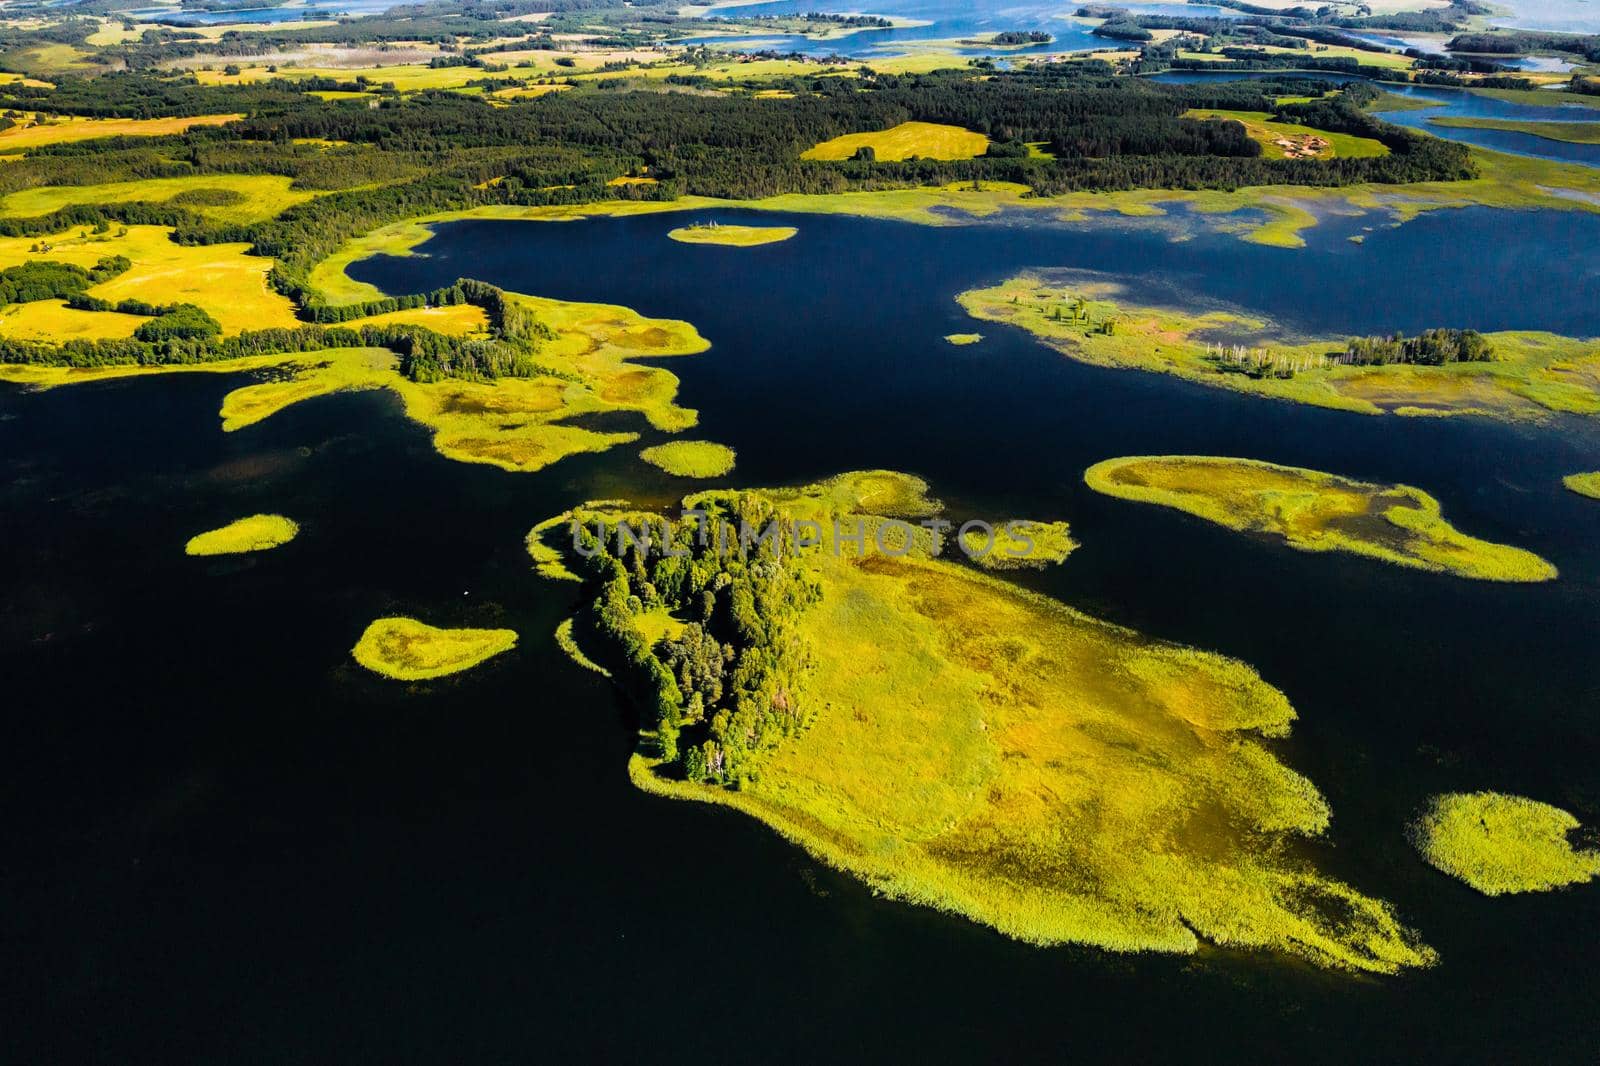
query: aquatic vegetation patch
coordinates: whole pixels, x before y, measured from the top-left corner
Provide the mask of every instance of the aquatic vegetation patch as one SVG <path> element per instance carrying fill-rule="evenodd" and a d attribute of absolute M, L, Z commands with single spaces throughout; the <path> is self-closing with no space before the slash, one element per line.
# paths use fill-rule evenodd
<path fill-rule="evenodd" d="M 901 557 L 836 552 L 831 522 L 877 524 L 885 516 L 851 506 L 877 497 L 914 514 L 939 510 L 918 478 L 870 470 L 795 489 L 696 493 L 683 507 L 713 513 L 829 520 L 823 545 L 745 560 L 679 539 L 688 556 L 567 552 L 564 563 L 582 571 L 596 597 L 599 629 L 625 669 L 617 679 L 643 703 L 645 719 L 629 775 L 641 789 L 666 797 L 731 806 L 767 824 L 818 858 L 892 897 L 961 914 L 1032 944 L 1081 943 L 1118 951 L 1196 952 L 1201 941 L 1294 954 L 1326 967 L 1384 973 L 1430 964 L 1434 957 L 1386 904 L 1315 870 L 1300 839 L 1318 836 L 1329 825 L 1329 808 L 1313 784 L 1277 759 L 1262 738 L 1285 735 L 1295 715 L 1286 698 L 1240 661 L 1148 639 L 919 549 Z M 566 537 L 539 537 L 542 552 L 559 552 Z"/>
<path fill-rule="evenodd" d="M 239 519 L 224 526 L 192 537 L 185 545 L 185 553 L 192 556 L 207 556 L 245 553 L 269 550 L 290 542 L 299 534 L 299 524 L 283 516 L 272 514 L 258 514 Z"/>
<path fill-rule="evenodd" d="M 1515 547 L 1483 541 L 1460 533 L 1443 518 L 1438 501 L 1410 485 L 1386 486 L 1357 481 L 1322 472 L 1245 459 L 1198 456 L 1147 456 L 1110 459 L 1088 469 L 1084 480 L 1094 490 L 1118 498 L 1174 508 L 1232 530 L 1274 537 L 1303 552 L 1343 551 L 1403 566 L 1479 580 L 1538 583 L 1558 577 L 1556 569 L 1537 555 Z"/>
<path fill-rule="evenodd" d="M 735 247 L 751 247 L 782 242 L 793 238 L 799 231 L 794 227 L 766 227 L 712 223 L 675 228 L 668 233 L 668 238 L 682 243 L 701 244 Z"/>
<path fill-rule="evenodd" d="M 641 458 L 668 473 L 676 476 L 696 478 L 709 478 L 722 476 L 733 469 L 735 462 L 735 450 L 724 445 L 706 441 L 674 441 L 644 449 L 640 454 Z"/>
<path fill-rule="evenodd" d="M 1566 810 L 1519 796 L 1486 791 L 1435 796 L 1412 830 L 1413 841 L 1426 861 L 1486 895 L 1546 891 L 1600 877 L 1600 850 L 1574 848 L 1571 835 L 1581 824 Z"/>
<path fill-rule="evenodd" d="M 562 621 L 555 630 L 554 637 L 559 648 L 576 664 L 607 678 L 613 677 L 609 670 L 590 659 L 582 650 L 575 639 L 574 633 L 575 621 L 571 617 Z"/>
<path fill-rule="evenodd" d="M 1036 569 L 1062 562 L 1080 545 L 1070 536 L 1070 525 L 1065 522 L 1043 522 L 1020 520 L 997 525 L 989 529 L 970 529 L 961 537 L 963 551 L 979 566 L 991 570 Z"/>
<path fill-rule="evenodd" d="M 449 378 L 434 382 L 414 382 L 395 372 L 393 356 L 384 350 L 350 349 L 285 359 L 289 374 L 230 393 L 223 405 L 224 429 L 233 430 L 255 423 L 292 404 L 343 390 L 383 388 L 398 393 L 408 416 L 433 430 L 435 448 L 449 459 L 497 466 L 511 472 L 532 472 L 575 454 L 599 452 L 638 439 L 635 432 L 605 432 L 568 424 L 581 416 L 623 411 L 637 413 L 658 430 L 677 433 L 694 425 L 698 415 L 675 404 L 678 379 L 667 370 L 630 362 L 636 358 L 694 354 L 710 346 L 689 323 L 644 318 L 629 309 L 608 305 L 568 302 L 506 294 L 551 331 L 537 353 L 542 372 L 534 376 L 483 381 Z"/>
<path fill-rule="evenodd" d="M 952 160 L 977 158 L 988 150 L 989 140 L 982 134 L 955 126 L 923 122 L 905 122 L 886 130 L 849 134 L 825 141 L 802 153 L 801 159 L 829 161 L 849 160 L 866 150 L 878 161 L 897 161 L 913 158 Z"/>
<path fill-rule="evenodd" d="M 1351 359 L 1352 339 L 1298 338 L 1260 316 L 1229 309 L 1191 310 L 1136 305 L 1121 299 L 1122 287 L 1085 271 L 1026 272 L 992 287 L 960 293 L 957 301 L 975 319 L 1020 327 L 1066 356 L 1093 365 L 1171 374 L 1206 385 L 1272 398 L 1368 414 L 1432 415 L 1473 414 L 1522 419 L 1539 418 L 1551 411 L 1600 415 L 1600 341 L 1569 338 L 1547 333 L 1511 331 L 1482 335 L 1493 356 L 1487 360 L 1425 365 L 1395 362 L 1366 366 Z"/>
<path fill-rule="evenodd" d="M 967 346 L 979 343 L 983 340 L 983 335 L 979 333 L 956 333 L 947 335 L 944 339 L 950 344 L 956 346 Z"/>
<path fill-rule="evenodd" d="M 1564 486 L 1573 492 L 1596 499 L 1600 499 L 1600 472 L 1592 472 L 1566 476 L 1563 480 Z"/>
<path fill-rule="evenodd" d="M 467 670 L 515 647 L 519 638 L 515 631 L 506 629 L 438 628 L 408 617 L 386 617 L 369 624 L 351 653 L 359 664 L 374 672 L 395 680 L 410 681 L 430 680 Z"/>
<path fill-rule="evenodd" d="M 1590 121 L 1565 122 L 1559 121 L 1535 121 L 1446 115 L 1429 118 L 1430 124 L 1448 127 L 1491 130 L 1520 133 L 1568 143 L 1589 144 L 1600 144 L 1600 122 Z"/>

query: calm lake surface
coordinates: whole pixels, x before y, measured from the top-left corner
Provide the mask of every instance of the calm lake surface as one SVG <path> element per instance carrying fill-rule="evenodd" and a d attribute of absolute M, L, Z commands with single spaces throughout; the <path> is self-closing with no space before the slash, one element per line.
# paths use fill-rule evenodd
<path fill-rule="evenodd" d="M 0 657 L 9 703 L 0 787 L 20 831 L 0 869 L 5 1031 L 55 1042 L 16 1051 L 17 1061 L 803 1061 L 1443 1060 L 1592 1062 L 1599 990 L 1600 887 L 1492 901 L 1421 864 L 1403 828 L 1431 792 L 1485 787 L 1532 795 L 1600 824 L 1600 697 L 1593 652 L 1600 612 L 1600 505 L 1564 491 L 1561 475 L 1600 468 L 1597 424 L 1380 419 L 1279 404 L 1152 375 L 1085 368 L 1010 330 L 966 320 L 952 296 L 1031 266 L 1100 271 L 1139 298 L 1229 303 L 1333 335 L 1442 325 L 1600 333 L 1600 217 L 1576 213 L 1439 211 L 1393 230 L 1375 217 L 1327 220 L 1301 252 L 1252 246 L 1184 220 L 1061 227 L 1009 217 L 956 227 L 720 211 L 691 217 L 798 225 L 793 241 L 750 250 L 687 246 L 666 239 L 684 214 L 568 223 L 471 222 L 442 226 L 418 258 L 370 260 L 352 272 L 396 292 L 424 290 L 464 274 L 537 295 L 608 301 L 696 323 L 713 349 L 669 362 L 705 436 L 738 449 L 735 484 L 791 484 L 854 468 L 891 467 L 924 475 L 957 516 L 1067 518 L 1084 546 L 1065 565 L 1023 581 L 1105 619 L 1247 660 L 1287 694 L 1302 716 L 1281 754 L 1322 788 L 1335 813 L 1328 839 L 1307 849 L 1322 868 L 1392 902 L 1442 955 L 1435 970 L 1377 981 L 1328 974 L 1275 956 L 1208 949 L 1192 959 L 1027 947 L 961 919 L 877 899 L 738 814 L 640 795 L 625 779 L 633 716 L 605 682 L 565 661 L 548 635 L 577 606 L 572 588 L 535 578 L 521 546 L 531 524 L 587 497 L 665 501 L 688 490 L 621 449 L 523 476 L 443 460 L 387 393 L 348 394 L 307 403 L 232 435 L 218 431 L 220 400 L 248 378 L 191 374 L 29 393 L 0 388 Z M 1109 456 L 1169 452 L 1248 456 L 1426 488 L 1462 530 L 1536 550 L 1562 568 L 1557 583 L 1503 587 L 1279 548 L 1170 512 L 1089 493 L 1082 469 Z M 458 679 L 408 688 L 363 673 L 347 655 L 366 623 L 387 612 L 519 630 L 520 649 Z M 300 520 L 301 538 L 277 551 L 226 563 L 184 557 L 187 536 L 257 510 Z M 977 328 L 984 342 L 956 349 L 942 335 Z"/>
<path fill-rule="evenodd" d="M 848 10 L 815 0 L 774 0 L 765 3 L 712 7 L 708 16 L 734 19 L 811 13 L 866 13 L 914 21 L 924 24 L 883 30 L 865 30 L 825 41 L 802 35 L 776 35 L 762 38 L 715 36 L 692 38 L 687 43 L 705 43 L 742 50 L 769 50 L 823 57 L 836 55 L 859 59 L 880 58 L 904 54 L 914 45 L 934 41 L 951 43 L 954 56 L 1000 55 L 1005 56 L 1118 48 L 1118 42 L 1088 32 L 1096 25 L 1068 18 L 1081 6 L 1005 0 L 880 0 Z M 1116 5 L 1139 14 L 1237 19 L 1242 13 L 1229 8 L 1175 3 L 1133 3 Z M 1044 31 L 1055 39 L 1049 44 L 1022 48 L 960 47 L 955 41 L 1009 31 Z"/>

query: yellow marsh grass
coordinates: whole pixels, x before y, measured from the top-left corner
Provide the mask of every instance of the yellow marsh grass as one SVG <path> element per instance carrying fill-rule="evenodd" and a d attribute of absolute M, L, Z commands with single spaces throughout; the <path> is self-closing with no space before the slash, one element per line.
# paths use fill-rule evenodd
<path fill-rule="evenodd" d="M 710 345 L 688 323 L 644 318 L 630 309 L 608 305 L 564 302 L 511 294 L 557 333 L 536 356 L 542 365 L 576 378 L 539 377 L 480 382 L 450 380 L 419 385 L 394 373 L 392 356 L 377 350 L 349 350 L 289 359 L 292 375 L 236 390 L 224 399 L 222 414 L 227 431 L 249 426 L 294 403 L 346 389 L 388 388 L 400 396 L 408 416 L 433 430 L 436 450 L 457 461 L 490 464 L 512 472 L 534 472 L 573 454 L 602 451 L 637 439 L 638 433 L 597 431 L 564 424 L 577 416 L 622 411 L 638 413 L 655 429 L 675 433 L 693 426 L 698 414 L 675 404 L 679 379 L 666 370 L 632 363 L 632 358 L 694 354 Z"/>
<path fill-rule="evenodd" d="M 958 333 L 947 335 L 944 339 L 949 343 L 956 346 L 967 346 L 979 343 L 983 340 L 983 335 L 978 333 Z"/>
<path fill-rule="evenodd" d="M 0 310 L 0 334 L 13 339 L 58 343 L 74 339 L 98 340 L 130 337 L 147 318 L 110 312 L 90 312 L 71 309 L 61 300 L 46 300 L 7 306 Z"/>
<path fill-rule="evenodd" d="M 678 378 L 664 369 L 632 363 L 634 358 L 685 355 L 703 351 L 710 346 L 689 323 L 645 318 L 629 309 L 610 305 L 564 302 L 511 294 L 557 334 L 537 353 L 540 364 L 561 375 L 503 379 L 493 382 L 451 380 L 422 384 L 399 376 L 392 353 L 382 349 L 342 349 L 168 367 L 114 367 L 87 369 L 0 366 L 0 379 L 43 388 L 152 373 L 195 371 L 222 373 L 277 368 L 276 377 L 230 391 L 221 406 L 222 429 L 231 432 L 253 425 L 294 404 L 346 390 L 389 389 L 398 395 L 408 416 L 432 430 L 435 448 L 449 459 L 497 466 L 511 472 L 536 471 L 573 454 L 601 451 L 637 440 L 636 432 L 603 432 L 566 424 L 572 418 L 598 413 L 634 412 L 657 430 L 676 434 L 695 425 L 697 412 L 676 405 Z"/>
<path fill-rule="evenodd" d="M 185 553 L 192 556 L 207 556 L 265 551 L 286 544 L 295 538 L 299 531 L 298 525 L 286 517 L 270 514 L 258 514 L 237 520 L 225 526 L 195 536 L 185 544 Z"/>
<path fill-rule="evenodd" d="M 1404 416 L 1476 414 L 1515 419 L 1539 419 L 1551 411 L 1600 415 L 1600 342 L 1533 332 L 1503 332 L 1486 335 L 1496 354 L 1493 361 L 1430 366 L 1396 365 L 1371 367 L 1323 365 L 1324 357 L 1345 351 L 1346 339 L 1297 339 L 1267 320 L 1234 311 L 1189 311 L 1133 305 L 1116 300 L 1117 287 L 1081 278 L 1064 280 L 1030 272 L 991 287 L 961 293 L 957 301 L 975 319 L 1021 327 L 1066 356 L 1093 365 L 1171 374 L 1205 385 L 1266 397 L 1367 414 L 1393 413 Z M 1222 372 L 1208 349 L 1210 336 L 1217 331 L 1249 337 L 1248 347 L 1263 348 L 1298 370 L 1288 379 Z M 1106 322 L 1113 323 L 1113 334 L 1100 332 Z M 1082 318 L 1072 315 L 1082 300 Z"/>
<path fill-rule="evenodd" d="M 351 329 L 369 325 L 378 326 L 401 324 L 422 326 L 439 333 L 455 336 L 463 336 L 487 332 L 488 326 L 487 318 L 482 308 L 468 303 L 441 307 L 405 309 L 351 321 L 347 324 Z"/>
<path fill-rule="evenodd" d="M 1566 476 L 1562 482 L 1570 491 L 1596 499 L 1600 499 L 1600 472 L 1593 472 Z"/>
<path fill-rule="evenodd" d="M 391 679 L 406 681 L 428 680 L 461 672 L 515 647 L 518 638 L 515 631 L 504 629 L 442 629 L 405 617 L 380 618 L 369 625 L 352 651 L 352 655 L 361 666 Z"/>
<path fill-rule="evenodd" d="M 1258 737 L 1285 735 L 1295 714 L 1285 698 L 1240 661 L 1147 639 L 954 563 L 914 558 L 840 558 L 818 550 L 805 556 L 824 594 L 802 623 L 814 664 L 803 682 L 804 699 L 817 711 L 812 725 L 768 754 L 756 778 L 739 791 L 664 779 L 643 756 L 630 762 L 630 777 L 642 788 L 664 796 L 727 805 L 758 818 L 830 865 L 858 876 L 889 896 L 968 916 L 1030 943 L 1084 943 L 1117 951 L 1195 952 L 1200 941 L 1293 953 L 1323 966 L 1384 973 L 1431 963 L 1433 956 L 1382 902 L 1318 873 L 1301 855 L 1295 838 L 1317 836 L 1329 823 L 1329 807 L 1312 784 L 1279 761 Z M 818 497 L 792 491 L 772 498 L 786 512 L 821 507 L 838 485 Z"/>
<path fill-rule="evenodd" d="M 11 193 L 0 199 L 0 215 L 22 217 L 45 215 L 73 205 L 134 202 L 165 202 L 184 192 L 200 190 L 225 190 L 239 194 L 243 199 L 237 203 L 215 206 L 191 206 L 191 210 L 214 221 L 247 224 L 271 219 L 288 208 L 313 198 L 317 193 L 291 189 L 291 178 L 278 175 L 244 175 L 214 174 L 174 178 L 156 178 L 96 185 L 35 187 Z"/>
<path fill-rule="evenodd" d="M 1437 795 L 1413 829 L 1413 841 L 1427 862 L 1488 896 L 1549 890 L 1600 876 L 1600 851 L 1574 849 L 1568 835 L 1580 825 L 1576 818 L 1562 809 L 1522 797 L 1490 792 Z"/>
<path fill-rule="evenodd" d="M 273 327 L 294 328 L 300 324 L 289 300 L 268 288 L 267 275 L 274 262 L 268 258 L 247 255 L 248 243 L 183 246 L 171 242 L 169 227 L 131 226 L 96 235 L 80 229 L 42 238 L 22 237 L 0 238 L 0 269 L 34 260 L 61 261 L 91 268 L 101 257 L 121 255 L 133 261 L 130 271 L 88 290 L 91 295 L 114 302 L 132 298 L 155 304 L 183 302 L 196 304 L 213 316 L 228 334 Z M 55 339 L 54 331 L 82 336 L 130 336 L 141 320 L 115 314 L 71 311 L 55 303 L 0 320 L 10 336 Z M 104 316 L 97 325 L 84 324 L 80 316 Z M 42 242 L 49 250 L 34 253 L 29 249 Z"/>
<path fill-rule="evenodd" d="M 577 665 L 608 678 L 612 676 L 609 670 L 593 661 L 582 651 L 574 636 L 574 619 L 568 618 L 559 623 L 554 635 L 558 647 Z"/>
<path fill-rule="evenodd" d="M 1090 467 L 1084 481 L 1096 491 L 1119 498 L 1170 507 L 1237 531 L 1269 535 L 1305 552 L 1342 551 L 1408 567 L 1439 572 L 1470 579 L 1511 582 L 1537 582 L 1555 579 L 1558 571 L 1539 556 L 1518 548 L 1484 541 L 1460 533 L 1443 518 L 1436 499 L 1411 486 L 1385 486 L 1346 479 L 1326 473 L 1251 460 L 1200 456 L 1156 456 L 1112 459 Z"/>
<path fill-rule="evenodd" d="M 669 238 L 682 243 L 740 247 L 751 247 L 787 241 L 799 233 L 796 227 L 763 227 L 740 225 L 693 225 L 670 230 Z"/>
<path fill-rule="evenodd" d="M 735 462 L 735 451 L 725 445 L 703 441 L 675 441 L 644 449 L 640 454 L 641 458 L 668 473 L 676 476 L 695 478 L 711 478 L 725 475 L 733 469 Z"/>
<path fill-rule="evenodd" d="M 113 136 L 159 136 L 181 133 L 194 126 L 214 126 L 244 118 L 244 114 L 221 114 L 183 118 L 136 119 L 102 119 L 61 116 L 35 116 L 35 124 L 15 126 L 0 132 L 0 152 L 22 151 L 40 146 Z"/>
<path fill-rule="evenodd" d="M 878 161 L 899 161 L 914 157 L 942 160 L 971 159 L 987 152 L 989 142 L 986 136 L 960 127 L 922 122 L 907 122 L 883 131 L 848 134 L 822 142 L 802 154 L 802 159 L 830 161 L 849 160 L 862 147 L 871 147 Z"/>
<path fill-rule="evenodd" d="M 984 569 L 1001 570 L 1040 568 L 1062 562 L 1080 546 L 1071 536 L 1069 523 L 1063 522 L 1020 521 L 995 526 L 992 538 L 986 538 L 981 530 L 971 529 L 963 539 L 963 546 L 969 558 Z"/>

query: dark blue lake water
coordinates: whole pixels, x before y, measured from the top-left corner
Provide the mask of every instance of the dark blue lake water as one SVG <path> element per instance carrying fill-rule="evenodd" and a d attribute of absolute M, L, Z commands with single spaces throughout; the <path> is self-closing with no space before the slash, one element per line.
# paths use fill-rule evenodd
<path fill-rule="evenodd" d="M 582 1061 L 1592 1061 L 1600 885 L 1532 898 L 1485 899 L 1420 863 L 1403 826 L 1436 790 L 1499 788 L 1558 803 L 1600 823 L 1600 693 L 1592 663 L 1600 606 L 1600 505 L 1562 490 L 1561 475 L 1600 468 L 1595 423 L 1370 418 L 1274 403 L 1152 375 L 1086 368 L 1014 331 L 968 321 L 952 297 L 1030 266 L 1100 270 L 1141 296 L 1226 301 L 1334 333 L 1449 325 L 1600 333 L 1600 219 L 1586 214 L 1443 212 L 1348 242 L 1369 220 L 1330 220 L 1301 252 L 1256 247 L 1182 223 L 1057 226 L 1005 219 L 944 229 L 846 218 L 758 216 L 801 228 L 795 240 L 752 250 L 686 246 L 666 239 L 681 214 L 572 223 L 471 222 L 442 226 L 418 258 L 369 260 L 352 273 L 396 291 L 417 291 L 466 274 L 539 295 L 610 301 L 695 322 L 714 347 L 670 362 L 703 435 L 738 449 L 737 483 L 775 485 L 876 465 L 921 473 L 956 514 L 1068 518 L 1084 548 L 1029 584 L 1102 617 L 1247 660 L 1289 695 L 1302 716 L 1282 756 L 1323 788 L 1336 814 L 1328 840 L 1309 849 L 1321 867 L 1393 902 L 1442 954 L 1437 969 L 1380 982 L 1327 974 L 1273 956 L 1209 950 L 1192 959 L 1029 948 L 962 920 L 876 899 L 736 814 L 642 796 L 624 777 L 633 717 L 605 683 L 567 663 L 548 638 L 575 594 L 530 574 L 521 539 L 531 524 L 587 497 L 665 500 L 686 490 L 623 449 L 522 476 L 444 461 L 386 393 L 329 396 L 230 435 L 218 432 L 218 403 L 246 378 L 181 375 L 29 394 L 0 388 L 0 658 L 8 699 L 0 789 L 18 828 L 0 868 L 0 1020 L 20 1062 Z M 1538 587 L 1488 586 L 1347 557 L 1304 555 L 1083 488 L 1081 470 L 1106 456 L 1168 452 L 1250 456 L 1427 488 L 1462 530 L 1537 550 L 1562 568 L 1562 580 Z M 363 675 L 346 652 L 371 618 L 393 612 L 518 629 L 519 650 L 459 679 L 408 688 Z M 190 534 L 256 510 L 292 515 L 305 529 L 291 546 L 231 564 L 184 557 Z M 940 338 L 977 328 L 985 341 L 957 349 Z"/>

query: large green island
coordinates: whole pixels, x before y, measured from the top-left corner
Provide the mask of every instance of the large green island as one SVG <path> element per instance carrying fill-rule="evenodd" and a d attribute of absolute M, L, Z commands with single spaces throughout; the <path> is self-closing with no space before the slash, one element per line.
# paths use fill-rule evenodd
<path fill-rule="evenodd" d="M 565 554 L 595 605 L 581 617 L 578 644 L 618 666 L 645 719 L 630 773 L 638 787 L 667 797 L 721 804 L 759 818 L 815 856 L 897 898 L 962 914 L 1030 943 L 1084 943 L 1119 951 L 1195 952 L 1201 941 L 1290 953 L 1327 967 L 1386 973 L 1431 963 L 1433 956 L 1384 903 L 1318 871 L 1295 840 L 1320 836 L 1331 814 L 1315 786 L 1276 757 L 1269 739 L 1285 735 L 1296 715 L 1283 695 L 1239 661 L 1146 638 L 977 572 L 909 523 L 938 513 L 920 481 L 900 475 L 868 471 L 797 489 L 702 492 L 683 501 L 709 523 L 781 531 L 746 554 L 699 544 L 690 525 L 669 534 L 662 523 L 679 517 L 596 503 L 542 525 L 529 540 L 543 571 Z M 834 520 L 869 531 L 864 553 L 832 533 Z M 652 529 L 659 549 L 647 552 L 616 528 Z"/>

